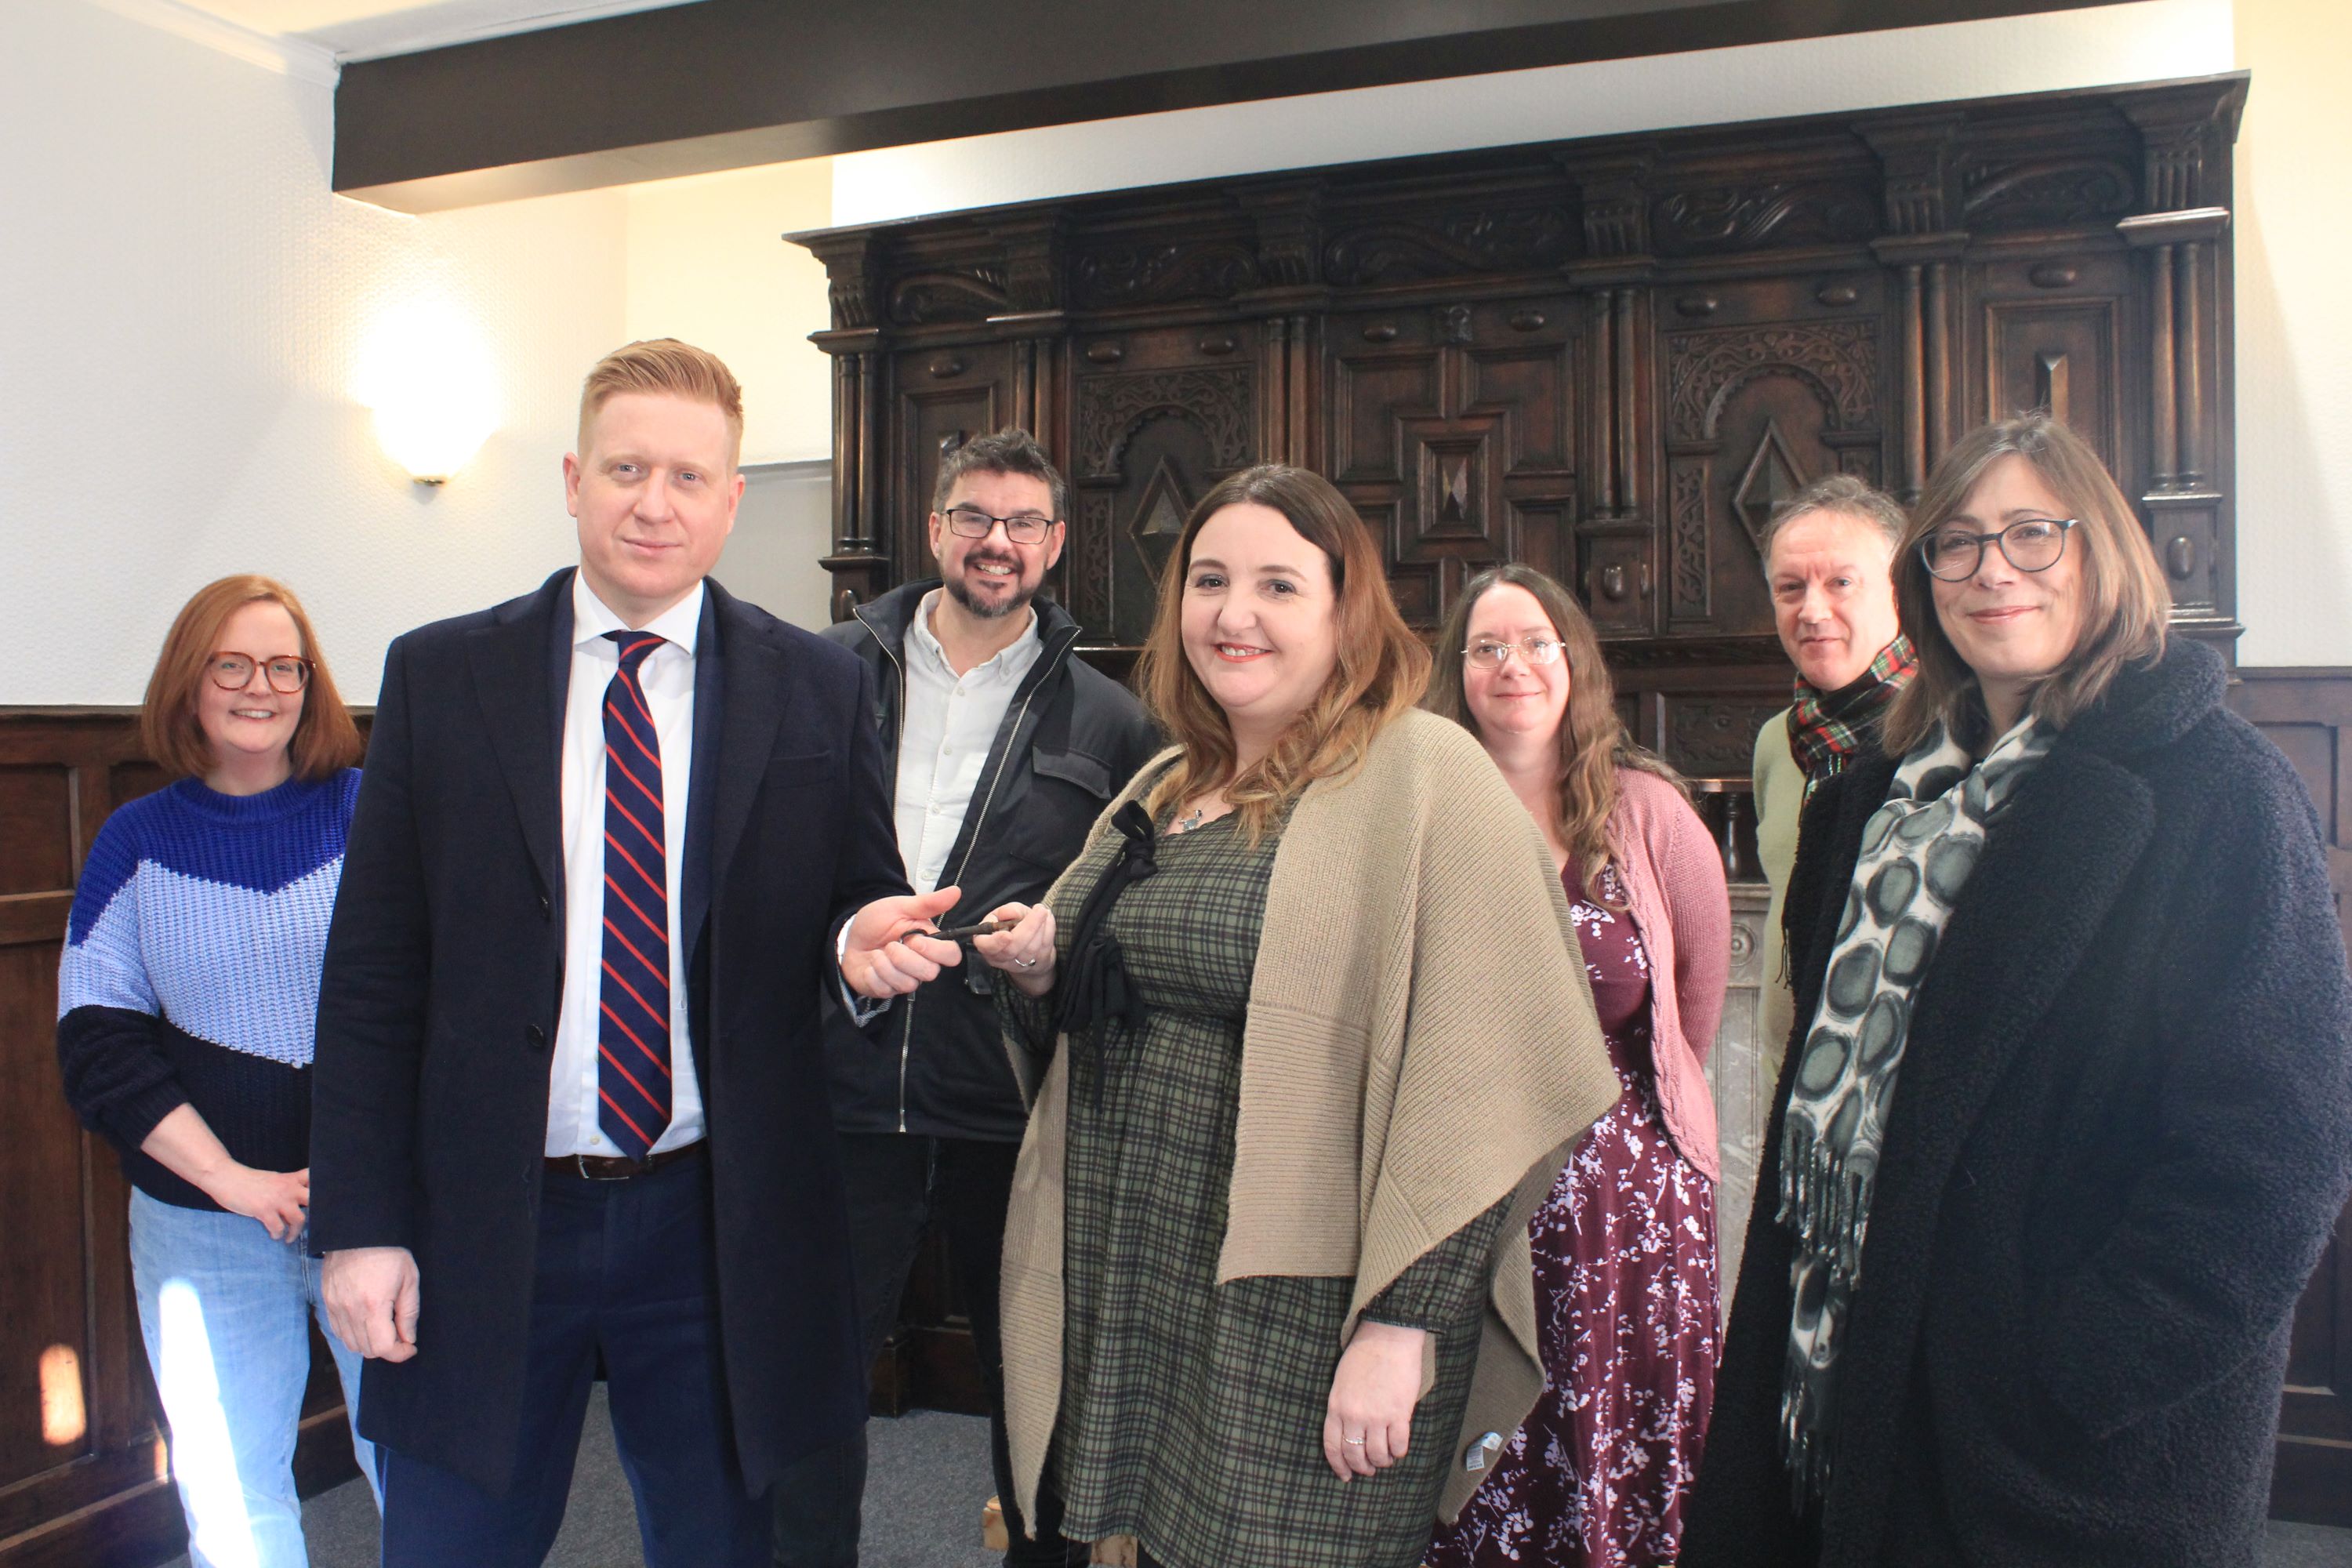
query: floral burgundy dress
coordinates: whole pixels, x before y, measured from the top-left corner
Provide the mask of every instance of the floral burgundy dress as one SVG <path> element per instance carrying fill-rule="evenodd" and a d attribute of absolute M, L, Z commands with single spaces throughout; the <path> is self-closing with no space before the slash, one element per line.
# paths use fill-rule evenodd
<path fill-rule="evenodd" d="M 1591 901 L 1572 869 L 1567 885 L 1597 1008 L 1623 1097 L 1581 1140 L 1530 1225 L 1546 1390 L 1481 1489 L 1431 1546 L 1430 1567 L 1655 1568 L 1677 1557 L 1685 1495 L 1698 1468 L 1720 1347 L 1713 1184 L 1676 1152 L 1664 1131 L 1650 1054 L 1650 959 L 1629 913 Z M 1612 868 L 1603 878 L 1609 903 L 1625 902 Z"/>

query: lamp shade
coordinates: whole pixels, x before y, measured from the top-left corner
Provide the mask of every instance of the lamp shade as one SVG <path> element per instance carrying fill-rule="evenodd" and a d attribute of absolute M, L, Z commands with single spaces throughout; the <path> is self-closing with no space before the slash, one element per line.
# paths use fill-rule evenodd
<path fill-rule="evenodd" d="M 373 411 L 376 437 L 387 455 L 419 483 L 442 484 L 470 460 L 498 425 L 499 398 L 494 368 L 479 331 L 462 311 L 445 300 L 411 300 L 386 310 L 377 320 L 362 347 L 353 389 L 358 401 Z"/>

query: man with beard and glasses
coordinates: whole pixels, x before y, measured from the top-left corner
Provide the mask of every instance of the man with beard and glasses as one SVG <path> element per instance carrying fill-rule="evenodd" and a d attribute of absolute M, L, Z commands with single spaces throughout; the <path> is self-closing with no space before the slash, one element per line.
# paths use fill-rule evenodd
<path fill-rule="evenodd" d="M 940 577 L 900 586 L 825 632 L 874 669 L 875 721 L 895 773 L 895 821 L 908 879 L 922 892 L 953 885 L 962 897 L 943 925 L 974 923 L 1005 902 L 1036 903 L 1077 851 L 1096 816 L 1155 750 L 1155 733 L 1130 693 L 1071 654 L 1081 629 L 1063 607 L 1035 595 L 1065 544 L 1065 481 L 1027 431 L 1010 429 L 966 442 L 941 460 L 928 531 Z M 868 1365 L 891 1330 L 924 1226 L 935 1217 L 945 1232 L 991 1407 L 993 1463 L 1016 1565 L 1084 1563 L 1090 1553 L 1060 1541 L 1058 1500 L 1041 1494 L 1032 1541 L 1013 1510 L 1003 1419 L 997 1273 L 1013 1166 L 1028 1118 L 1004 1049 L 986 964 L 970 963 L 941 974 L 863 1026 L 836 1006 L 827 1019 L 834 1115 L 846 1167 L 856 1287 Z M 856 1562 L 866 1447 L 863 1436 L 803 1461 L 776 1489 L 776 1563 L 783 1568 L 851 1568 Z"/>
<path fill-rule="evenodd" d="M 1765 721 L 1753 748 L 1752 774 L 1759 858 L 1773 893 L 1766 924 L 1758 1037 L 1777 1060 L 1793 1027 L 1793 1002 L 1783 963 L 1782 905 L 1795 859 L 1801 808 L 1819 783 L 1839 772 L 1873 735 L 1895 696 L 1917 670 L 1916 656 L 1902 630 L 1893 587 L 1892 562 L 1906 520 L 1900 503 L 1853 476 L 1841 474 L 1820 479 L 1780 503 L 1768 521 L 1759 542 L 1780 639 L 1797 669 L 1792 706 Z M 1737 1216 L 1727 1230 L 1738 1235 Z"/>

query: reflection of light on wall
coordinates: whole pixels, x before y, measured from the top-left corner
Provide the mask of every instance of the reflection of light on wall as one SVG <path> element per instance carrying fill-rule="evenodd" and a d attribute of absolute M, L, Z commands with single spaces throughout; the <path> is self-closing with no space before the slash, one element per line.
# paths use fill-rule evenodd
<path fill-rule="evenodd" d="M 499 422 L 499 398 L 494 368 L 478 330 L 457 307 L 437 299 L 414 299 L 384 310 L 362 346 L 352 389 L 356 401 L 373 411 L 377 438 L 389 457 L 421 483 L 441 484 L 474 456 Z"/>
<path fill-rule="evenodd" d="M 65 1344 L 55 1344 L 43 1351 L 38 1362 L 43 1440 L 50 1447 L 68 1447 L 79 1443 L 87 1429 L 86 1411 L 77 1352 Z"/>
<path fill-rule="evenodd" d="M 193 1524 L 192 1556 L 227 1568 L 258 1568 L 258 1554 L 229 1436 L 211 1342 L 201 1302 L 192 1286 L 184 1279 L 167 1279 L 158 1296 L 161 1322 L 158 1385 L 172 1432 L 172 1455 Z"/>

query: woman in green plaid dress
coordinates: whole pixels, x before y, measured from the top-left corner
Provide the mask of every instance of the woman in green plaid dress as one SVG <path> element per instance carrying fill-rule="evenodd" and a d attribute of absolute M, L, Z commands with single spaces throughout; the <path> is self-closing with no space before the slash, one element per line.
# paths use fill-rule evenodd
<path fill-rule="evenodd" d="M 1413 712 L 1427 658 L 1389 600 L 1371 539 L 1336 489 L 1303 470 L 1266 467 L 1232 477 L 1197 508 L 1171 565 L 1139 680 L 1180 749 L 1147 770 L 1044 904 L 995 911 L 1011 927 L 973 944 L 1012 984 L 999 988 L 1017 1064 L 1046 1062 L 1008 1227 L 1005 1271 L 1008 1418 L 1022 1487 L 1052 1464 L 1073 1540 L 1134 1535 L 1143 1562 L 1172 1568 L 1410 1568 L 1507 1435 L 1464 1426 L 1517 1419 L 1540 1382 L 1518 1387 L 1525 1219 L 1571 1142 L 1614 1091 L 1580 967 L 1531 957 L 1525 973 L 1498 973 L 1485 921 L 1565 920 L 1548 858 L 1484 755 Z"/>

